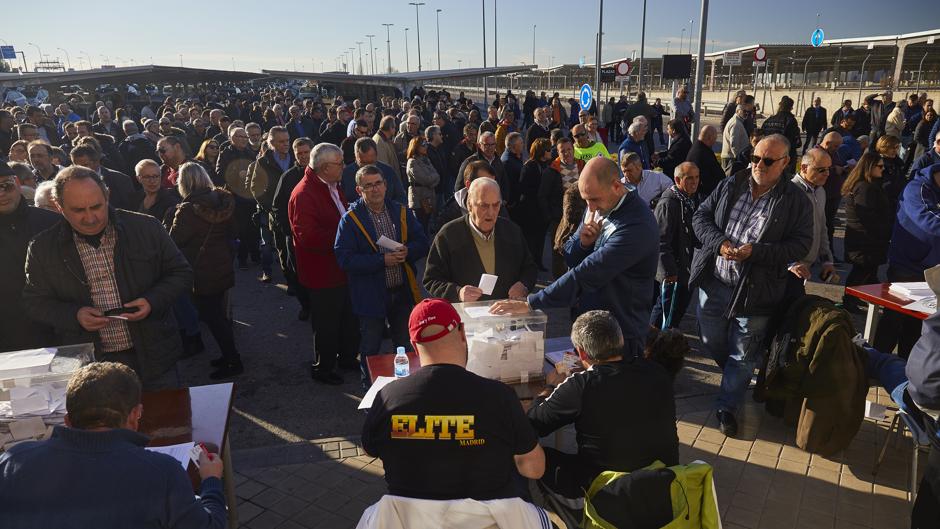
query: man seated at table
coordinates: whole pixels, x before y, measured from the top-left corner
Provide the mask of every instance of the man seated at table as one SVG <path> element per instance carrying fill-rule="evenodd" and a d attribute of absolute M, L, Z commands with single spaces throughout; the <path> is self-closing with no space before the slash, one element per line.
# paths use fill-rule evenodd
<path fill-rule="evenodd" d="M 65 426 L 55 426 L 51 438 L 45 441 L 19 443 L 0 456 L 0 526 L 7 528 L 155 527 L 168 528 L 224 528 L 227 522 L 221 480 L 223 464 L 220 457 L 202 452 L 199 458 L 200 498 L 194 496 L 189 477 L 175 458 L 143 449 L 150 439 L 136 432 L 143 412 L 140 383 L 134 371 L 120 363 L 99 362 L 85 366 L 72 376 L 67 389 Z"/>
<path fill-rule="evenodd" d="M 468 214 L 445 224 L 436 235 L 429 253 L 423 283 L 431 296 L 444 298 L 451 302 L 469 302 L 494 299 L 523 299 L 533 289 L 538 269 L 528 250 L 521 229 L 509 219 L 499 215 L 501 207 L 501 196 L 499 184 L 493 178 L 479 178 L 471 182 L 466 203 Z M 478 287 L 483 273 L 498 276 L 491 295 L 486 294 Z"/>
<path fill-rule="evenodd" d="M 542 477 L 545 461 L 543 452 L 514 391 L 500 382 L 483 378 L 465 370 L 468 357 L 467 341 L 463 325 L 455 309 L 444 299 L 425 299 L 414 308 L 409 318 L 409 335 L 423 366 L 408 377 L 396 380 L 379 391 L 365 421 L 362 432 L 362 445 L 368 454 L 382 459 L 390 495 L 441 500 L 467 498 L 483 500 L 519 497 L 519 488 L 514 483 L 517 473 L 532 480 Z"/>
<path fill-rule="evenodd" d="M 620 326 L 610 312 L 603 310 L 591 310 L 580 315 L 572 325 L 571 338 L 575 350 L 586 369 L 567 376 L 556 371 L 546 374 L 546 388 L 533 401 L 528 413 L 529 421 L 541 438 L 569 424 L 574 424 L 577 434 L 578 454 L 568 454 L 546 447 L 546 473 L 539 483 L 541 489 L 574 500 L 577 505 L 595 477 L 604 470 L 630 472 L 659 460 L 668 465 L 679 464 L 675 405 L 671 377 L 660 364 L 638 357 L 627 360 L 623 359 L 624 340 Z M 615 403 L 643 403 L 636 406 L 620 406 Z"/>

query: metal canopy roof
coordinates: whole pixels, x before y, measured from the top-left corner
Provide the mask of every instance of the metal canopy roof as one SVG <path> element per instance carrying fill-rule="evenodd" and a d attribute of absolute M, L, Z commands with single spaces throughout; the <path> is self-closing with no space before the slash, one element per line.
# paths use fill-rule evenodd
<path fill-rule="evenodd" d="M 511 66 L 480 68 L 469 68 L 445 70 L 428 70 L 424 71 L 387 74 L 367 75 L 348 74 L 341 72 L 306 72 L 271 70 L 261 70 L 268 76 L 280 78 L 307 79 L 328 82 L 334 82 L 358 84 L 378 84 L 397 85 L 407 83 L 413 84 L 431 80 L 473 78 L 477 77 L 502 75 L 529 71 L 537 67 L 537 65 L 520 65 L 518 66 Z"/>
<path fill-rule="evenodd" d="M 16 86 L 73 84 L 92 85 L 108 83 L 126 83 L 149 84 L 177 83 L 226 82 L 239 82 L 268 77 L 263 73 L 219 70 L 153 65 L 94 69 L 64 72 L 48 72 L 6 73 L 0 74 L 0 86 L 12 87 Z"/>

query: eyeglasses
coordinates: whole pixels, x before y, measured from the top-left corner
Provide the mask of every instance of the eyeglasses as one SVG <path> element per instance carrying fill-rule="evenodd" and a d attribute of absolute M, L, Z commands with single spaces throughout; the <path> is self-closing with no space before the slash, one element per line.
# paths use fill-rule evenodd
<path fill-rule="evenodd" d="M 753 154 L 750 158 L 752 164 L 756 166 L 759 165 L 762 160 L 765 166 L 765 167 L 769 167 L 783 159 L 787 157 L 785 156 L 774 159 L 773 158 L 761 157 Z"/>
<path fill-rule="evenodd" d="M 0 193 L 9 193 L 13 192 L 16 188 L 16 183 L 11 181 L 0 183 Z"/>
<path fill-rule="evenodd" d="M 365 191 L 370 191 L 378 189 L 385 186 L 385 182 L 383 179 L 379 181 L 363 185 L 359 187 Z"/>

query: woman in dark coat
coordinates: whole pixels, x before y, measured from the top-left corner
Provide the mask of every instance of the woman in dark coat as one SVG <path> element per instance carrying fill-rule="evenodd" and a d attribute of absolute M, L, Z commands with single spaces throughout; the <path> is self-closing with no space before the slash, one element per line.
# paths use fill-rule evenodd
<path fill-rule="evenodd" d="M 881 155 L 884 166 L 881 178 L 881 183 L 891 202 L 893 207 L 896 208 L 901 193 L 907 182 L 904 169 L 904 162 L 899 156 L 901 145 L 901 141 L 897 136 L 889 135 L 884 135 L 879 137 L 875 145 L 875 152 Z"/>
<path fill-rule="evenodd" d="M 841 191 L 845 201 L 846 221 L 845 236 L 844 240 L 846 261 L 853 265 L 845 285 L 850 286 L 879 283 L 877 275 L 878 267 L 887 261 L 887 253 L 894 221 L 895 209 L 882 184 L 882 177 L 885 166 L 882 156 L 872 152 L 865 152 L 842 186 Z M 843 304 L 848 309 L 859 309 L 857 299 L 851 296 L 845 296 Z"/>
<path fill-rule="evenodd" d="M 538 138 L 533 142 L 529 152 L 529 158 L 523 166 L 517 191 L 516 204 L 511 214 L 511 218 L 521 227 L 530 252 L 540 270 L 545 270 L 543 263 L 543 251 L 547 226 L 539 206 L 538 195 L 543 172 L 551 159 L 551 141 L 546 138 Z"/>
<path fill-rule="evenodd" d="M 216 168 L 220 151 L 220 144 L 215 140 L 209 139 L 203 141 L 195 158 L 203 166 L 214 185 L 220 187 L 225 184 L 224 179 L 220 177 L 216 171 Z"/>
<path fill-rule="evenodd" d="M 201 320 L 207 324 L 221 350 L 222 358 L 212 362 L 218 369 L 210 374 L 210 378 L 217 379 L 229 377 L 243 373 L 243 367 L 235 346 L 232 323 L 226 316 L 226 293 L 234 284 L 233 250 L 236 231 L 234 216 L 235 204 L 234 196 L 226 190 L 214 187 L 207 173 L 199 163 L 189 162 L 180 167 L 179 173 L 178 188 L 182 201 L 177 207 L 170 229 L 170 235 L 190 264 L 194 273 L 193 296 Z"/>
<path fill-rule="evenodd" d="M 161 168 L 155 161 L 147 159 L 139 162 L 135 168 L 136 177 L 141 185 L 145 195 L 138 207 L 137 211 L 154 217 L 165 224 L 170 223 L 176 205 L 181 201 L 175 190 L 164 188 L 162 184 Z"/>

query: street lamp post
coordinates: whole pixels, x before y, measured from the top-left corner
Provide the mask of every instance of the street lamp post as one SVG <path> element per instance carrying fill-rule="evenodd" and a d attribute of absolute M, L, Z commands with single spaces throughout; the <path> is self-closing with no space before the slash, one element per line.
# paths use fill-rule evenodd
<path fill-rule="evenodd" d="M 410 71 L 410 62 L 409 53 L 408 38 L 408 34 L 409 28 L 405 26 L 404 30 L 405 34 L 406 54 L 406 71 Z"/>
<path fill-rule="evenodd" d="M 533 42 L 532 61 L 532 65 L 536 64 L 535 60 L 536 46 L 536 31 L 537 25 L 533 24 Z"/>
<path fill-rule="evenodd" d="M 183 65 L 183 55 L 181 54 L 179 54 L 180 66 L 182 69 Z"/>
<path fill-rule="evenodd" d="M 437 48 L 438 70 L 441 71 L 441 65 L 440 44 L 440 36 L 439 15 L 444 10 L 440 9 L 436 9 L 436 14 L 437 36 Z"/>
<path fill-rule="evenodd" d="M 687 28 L 683 27 L 681 32 L 680 41 L 679 53 L 681 56 L 683 48 L 684 44 L 684 36 L 686 29 Z"/>
<path fill-rule="evenodd" d="M 362 75 L 363 73 L 363 69 L 362 56 L 361 45 L 364 43 L 361 41 L 356 41 L 357 47 L 358 47 L 359 57 L 359 74 Z"/>
<path fill-rule="evenodd" d="M 494 67 L 498 67 L 498 23 L 497 4 L 497 0 L 494 0 L 494 6 L 493 10 L 494 18 Z"/>
<path fill-rule="evenodd" d="M 85 57 L 88 63 L 89 67 L 89 69 L 94 69 L 94 67 L 90 56 L 86 51 L 80 50 L 81 55 L 82 53 Z"/>
<path fill-rule="evenodd" d="M 414 5 L 416 12 L 416 20 L 417 40 L 418 62 L 418 71 L 422 71 L 421 56 L 420 31 L 419 12 L 418 7 L 426 4 L 423 2 L 409 2 L 409 5 Z"/>
<path fill-rule="evenodd" d="M 603 0 L 599 0 L 599 19 L 596 46 L 597 46 L 596 53 L 595 76 L 594 81 L 595 99 L 597 98 L 600 92 L 600 75 L 602 51 L 603 19 Z"/>
<path fill-rule="evenodd" d="M 374 34 L 370 34 L 365 36 L 369 39 L 369 47 L 371 58 L 371 72 L 373 75 L 376 73 L 375 66 L 375 59 L 372 39 L 376 36 Z"/>
<path fill-rule="evenodd" d="M 689 32 L 690 36 L 689 45 L 689 54 L 691 54 L 692 38 L 693 40 L 694 30 L 694 19 L 690 19 L 689 21 L 690 27 Z"/>
<path fill-rule="evenodd" d="M 670 40 L 667 40 L 667 48 L 666 55 L 669 55 L 670 48 L 671 42 Z"/>
<path fill-rule="evenodd" d="M 485 74 L 485 70 L 487 66 L 485 27 L 486 26 L 485 7 L 485 0 L 481 0 L 483 28 L 482 32 L 483 36 L 483 66 L 484 70 L 483 79 L 484 103 L 484 109 L 488 108 L 488 93 L 487 78 Z"/>
<path fill-rule="evenodd" d="M 27 45 L 35 47 L 37 49 L 39 56 L 39 58 L 37 62 L 42 62 L 43 58 L 43 55 L 39 46 L 38 45 L 28 41 Z M 35 63 L 34 62 L 34 72 L 36 68 Z"/>
<path fill-rule="evenodd" d="M 390 43 L 390 27 L 395 25 L 390 23 L 383 23 L 382 25 L 386 27 L 387 33 L 387 52 L 388 58 L 387 69 L 387 73 L 391 74 L 392 62 L 391 64 Z"/>
<path fill-rule="evenodd" d="M 647 1 L 643 0 L 643 9 L 642 20 L 641 39 L 640 54 L 638 78 L 638 92 L 643 90 L 643 66 L 645 54 L 645 29 L 646 15 Z"/>
<path fill-rule="evenodd" d="M 700 113 L 702 102 L 704 78 L 704 56 L 707 34 L 708 4 L 708 0 L 701 0 L 701 22 L 699 40 L 697 54 L 697 61 L 694 91 L 694 108 L 693 112 L 694 120 L 692 132 L 692 137 L 697 137 L 700 127 Z M 691 50 L 691 41 L 690 43 L 690 52 Z"/>
<path fill-rule="evenodd" d="M 69 52 L 66 49 L 62 48 L 56 48 L 59 50 L 64 52 L 67 58 L 67 62 L 69 70 L 73 70 L 72 69 Z"/>

